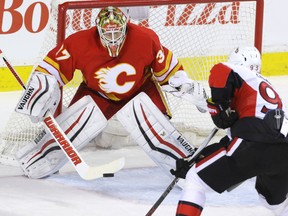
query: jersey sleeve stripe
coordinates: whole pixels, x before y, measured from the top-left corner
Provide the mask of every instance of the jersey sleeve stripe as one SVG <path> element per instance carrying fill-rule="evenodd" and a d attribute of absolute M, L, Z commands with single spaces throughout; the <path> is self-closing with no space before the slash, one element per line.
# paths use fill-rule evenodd
<path fill-rule="evenodd" d="M 165 67 L 165 73 L 162 73 L 164 70 L 161 71 L 161 73 L 154 72 L 155 76 L 160 83 L 161 84 L 166 82 L 167 80 L 168 82 L 169 77 L 171 77 L 174 73 L 180 69 L 181 65 L 177 58 L 172 55 L 170 61 L 166 60 L 166 64 L 167 68 Z"/>
<path fill-rule="evenodd" d="M 57 79 L 58 81 L 61 85 L 62 86 L 69 82 L 69 81 L 59 70 L 59 65 L 51 59 L 49 57 L 45 57 L 44 61 L 41 62 L 39 66 L 43 68 L 45 70 L 49 71 L 50 74 L 54 75 Z"/>
<path fill-rule="evenodd" d="M 169 51 L 165 60 L 165 67 L 160 71 L 154 71 L 154 74 L 157 76 L 161 76 L 167 72 L 171 66 L 172 62 L 173 55 L 171 51 Z"/>
<path fill-rule="evenodd" d="M 177 71 L 181 69 L 182 65 L 179 61 L 178 61 L 176 65 L 170 70 L 169 68 L 169 73 L 164 74 L 162 77 L 159 77 L 155 76 L 159 83 L 161 85 L 168 82 L 169 78 L 174 75 Z"/>
<path fill-rule="evenodd" d="M 59 72 L 51 65 L 44 61 L 42 61 L 39 66 L 43 68 L 45 70 L 49 71 L 51 75 L 55 76 L 58 81 L 59 82 L 61 86 L 65 85 L 65 80 L 64 82 L 60 76 Z"/>
<path fill-rule="evenodd" d="M 49 73 L 50 72 L 40 66 L 37 66 L 35 70 L 36 71 L 46 74 L 52 75 Z"/>
<path fill-rule="evenodd" d="M 53 66 L 58 72 L 63 82 L 63 83 L 67 84 L 69 81 L 63 73 L 61 73 L 60 69 L 59 64 L 52 59 L 47 56 L 46 56 L 44 60 L 45 61 L 49 64 Z"/>

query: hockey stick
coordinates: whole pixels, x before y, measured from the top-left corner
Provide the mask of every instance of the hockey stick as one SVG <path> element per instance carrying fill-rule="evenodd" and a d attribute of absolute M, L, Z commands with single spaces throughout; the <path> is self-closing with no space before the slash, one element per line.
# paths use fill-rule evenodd
<path fill-rule="evenodd" d="M 150 209 L 146 215 L 144 216 L 151 216 L 156 210 L 167 196 L 171 191 L 177 183 L 179 179 L 180 178 L 176 177 L 174 179 L 169 185 L 163 193 Z M 204 140 L 200 146 L 196 151 L 189 159 L 189 163 L 192 164 L 194 163 L 197 158 L 198 158 L 202 151 L 208 144 L 218 131 L 218 128 L 215 127 L 210 133 L 206 139 Z"/>
<path fill-rule="evenodd" d="M 43 120 L 44 124 L 52 136 L 63 151 L 78 173 L 81 177 L 86 180 L 90 180 L 102 177 L 109 176 L 113 176 L 114 173 L 120 170 L 124 167 L 125 162 L 125 158 L 120 158 L 109 163 L 93 167 L 87 165 L 85 161 L 81 157 L 78 152 L 69 139 L 60 127 L 51 113 L 47 111 L 47 113 Z M 24 83 L 20 77 L 8 61 L 0 49 L 0 56 L 3 60 L 11 72 L 22 87 L 23 89 L 27 89 Z"/>

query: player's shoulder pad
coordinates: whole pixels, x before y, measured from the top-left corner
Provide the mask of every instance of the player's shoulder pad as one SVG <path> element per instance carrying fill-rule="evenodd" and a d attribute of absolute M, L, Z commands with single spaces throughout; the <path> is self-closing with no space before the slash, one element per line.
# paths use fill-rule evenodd
<path fill-rule="evenodd" d="M 225 86 L 229 75 L 231 73 L 232 69 L 226 65 L 222 63 L 217 63 L 219 64 L 215 64 L 210 71 L 209 82 L 210 87 L 220 88 Z"/>

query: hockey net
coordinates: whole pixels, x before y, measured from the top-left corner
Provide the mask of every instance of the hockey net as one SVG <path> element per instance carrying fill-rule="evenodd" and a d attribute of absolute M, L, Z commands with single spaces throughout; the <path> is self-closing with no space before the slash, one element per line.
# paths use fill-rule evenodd
<path fill-rule="evenodd" d="M 40 55 L 39 60 L 43 58 L 47 52 L 70 35 L 78 31 L 94 26 L 96 16 L 100 8 L 110 5 L 121 7 L 131 16 L 131 22 L 151 28 L 158 34 L 162 44 L 171 50 L 177 55 L 192 79 L 202 82 L 208 94 L 210 93 L 207 83 L 210 68 L 216 63 L 227 60 L 227 56 L 236 46 L 245 45 L 255 45 L 261 52 L 263 13 L 263 0 L 245 1 L 247 0 L 238 1 L 214 0 L 212 4 L 207 0 L 164 0 L 158 1 L 120 0 L 106 1 L 98 0 L 66 1 L 52 0 L 50 18 L 50 22 Z M 168 103 L 173 115 L 171 120 L 182 133 L 196 145 L 201 137 L 205 137 L 214 126 L 208 113 L 201 113 L 192 105 L 185 101 L 166 93 Z M 31 123 L 27 117 L 14 113 L 11 117 L 1 135 L 0 153 L 2 162 L 9 163 L 16 151 L 36 136 L 44 125 Z M 132 143 L 127 132 L 121 126 L 116 119 L 112 117 L 106 130 L 98 138 L 96 142 L 104 147 L 111 147 L 117 142 L 117 146 L 128 145 Z M 73 80 L 63 89 L 63 108 L 67 107 L 77 88 L 82 79 L 81 72 L 77 71 Z M 149 12 L 149 16 L 143 19 L 133 19 L 139 8 Z"/>

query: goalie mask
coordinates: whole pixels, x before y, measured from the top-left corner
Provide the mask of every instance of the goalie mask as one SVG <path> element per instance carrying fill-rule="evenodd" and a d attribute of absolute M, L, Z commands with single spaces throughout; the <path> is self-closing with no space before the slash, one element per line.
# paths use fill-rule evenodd
<path fill-rule="evenodd" d="M 245 67 L 255 72 L 259 73 L 261 68 L 261 55 L 257 48 L 253 47 L 238 47 L 229 55 L 228 62 L 236 65 L 240 65 Z"/>
<path fill-rule="evenodd" d="M 123 45 L 126 36 L 127 18 L 123 12 L 118 8 L 110 6 L 102 9 L 100 11 L 96 19 L 96 23 L 101 42 L 102 42 L 103 46 L 107 48 L 110 56 L 113 57 L 117 57 Z"/>

